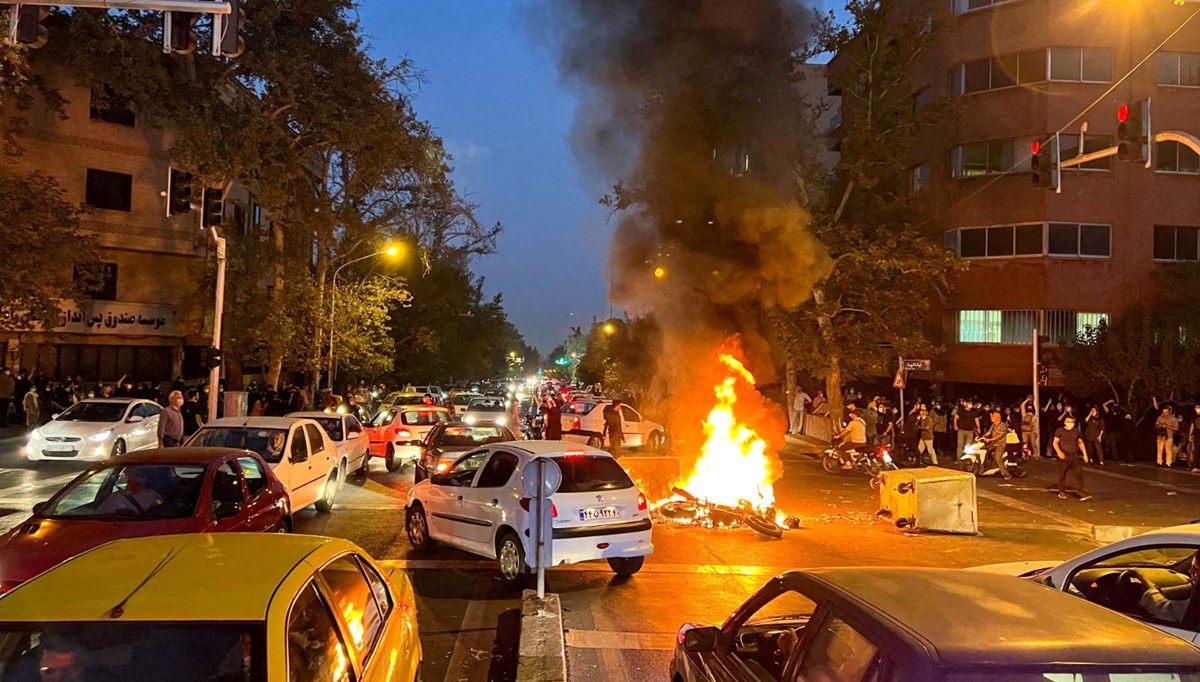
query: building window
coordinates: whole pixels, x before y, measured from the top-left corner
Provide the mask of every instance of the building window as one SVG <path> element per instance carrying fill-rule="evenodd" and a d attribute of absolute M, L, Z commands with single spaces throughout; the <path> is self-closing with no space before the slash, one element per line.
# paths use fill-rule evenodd
<path fill-rule="evenodd" d="M 968 62 L 955 66 L 952 70 L 952 92 L 956 95 L 961 95 L 997 89 L 1046 80 L 1046 49 L 1037 49 Z"/>
<path fill-rule="evenodd" d="M 1155 225 L 1154 230 L 1154 259 L 1165 261 L 1187 261 L 1194 262 L 1198 260 L 1198 236 L 1200 228 L 1184 226 L 1173 226 Z"/>
<path fill-rule="evenodd" d="M 1046 310 L 1044 324 L 1039 327 L 1045 330 L 1045 334 L 1049 339 L 1048 344 L 1062 346 L 1073 345 L 1082 333 L 1086 332 L 1088 327 L 1097 327 L 1102 322 L 1107 323 L 1109 318 L 1107 313 L 1097 312 L 1085 312 L 1061 310 Z"/>
<path fill-rule="evenodd" d="M 929 187 L 929 176 L 930 168 L 926 162 L 911 169 L 910 170 L 910 193 L 917 193 Z"/>
<path fill-rule="evenodd" d="M 1157 56 L 1157 83 L 1161 85 L 1176 86 L 1200 87 L 1200 53 L 1160 52 Z"/>
<path fill-rule="evenodd" d="M 1072 345 L 1081 333 L 1108 320 L 1108 313 L 1058 310 L 961 310 L 948 316 L 947 321 L 952 327 L 948 338 L 953 342 L 965 344 L 987 344 L 1032 345 L 1033 329 L 1044 330 L 1044 334 L 1049 337 L 1049 343 L 1055 345 Z"/>
<path fill-rule="evenodd" d="M 118 266 L 114 263 L 100 263 L 100 270 L 96 273 L 90 273 L 85 277 L 83 272 L 77 265 L 73 274 L 76 285 L 82 294 L 92 300 L 111 301 L 117 300 L 117 278 Z M 98 281 L 96 275 L 100 276 Z"/>
<path fill-rule="evenodd" d="M 132 175 L 87 168 L 85 199 L 87 205 L 94 208 L 128 212 L 131 210 Z"/>
<path fill-rule="evenodd" d="M 1044 252 L 1043 240 L 1044 224 L 1028 224 L 1026 225 L 982 227 L 974 228 L 961 228 L 947 232 L 945 243 L 948 248 L 962 258 L 990 258 L 1020 256 L 1041 256 Z"/>
<path fill-rule="evenodd" d="M 1156 142 L 1154 154 L 1155 171 L 1162 172 L 1195 174 L 1200 173 L 1200 156 L 1188 146 L 1172 141 Z"/>
<path fill-rule="evenodd" d="M 1113 51 L 1108 48 L 1051 47 L 1049 51 L 1049 78 L 1058 81 L 1109 83 L 1112 79 L 1113 61 Z"/>
<path fill-rule="evenodd" d="M 960 14 L 972 11 L 1010 2 L 1015 0 L 954 0 L 954 9 L 956 14 Z"/>
<path fill-rule="evenodd" d="M 1000 343 L 1000 310 L 961 310 L 959 315 L 958 343 Z"/>
<path fill-rule="evenodd" d="M 1050 223 L 1047 232 L 1047 254 L 1051 256 L 1084 257 L 1099 257 L 1106 258 L 1110 256 L 1110 227 L 1106 225 L 1099 225 L 1064 223 Z"/>
<path fill-rule="evenodd" d="M 1078 135 L 1059 135 L 1060 158 L 1067 160 L 1080 155 Z M 1084 147 L 1083 154 L 1104 150 L 1112 146 L 1112 137 L 1105 135 L 1089 135 L 1084 136 Z M 1065 170 L 1111 170 L 1111 156 L 1087 162 Z"/>
<path fill-rule="evenodd" d="M 90 107 L 90 119 L 132 127 L 135 125 L 135 116 L 129 105 L 128 100 L 119 96 L 109 85 L 93 85 L 91 90 Z"/>

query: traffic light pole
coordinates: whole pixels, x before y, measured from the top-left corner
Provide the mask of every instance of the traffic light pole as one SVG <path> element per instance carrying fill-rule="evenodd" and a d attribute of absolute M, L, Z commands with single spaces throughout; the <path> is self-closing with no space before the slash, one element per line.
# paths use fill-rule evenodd
<path fill-rule="evenodd" d="M 215 227 L 210 229 L 216 244 L 217 268 L 214 321 L 212 346 L 218 350 L 221 346 L 222 323 L 226 267 L 226 240 L 220 236 Z M 217 418 L 219 395 L 220 365 L 211 367 L 209 381 L 208 412 L 208 422 Z"/>
<path fill-rule="evenodd" d="M 1035 326 L 1032 332 L 1032 389 L 1034 417 L 1033 422 L 1033 432 L 1034 440 L 1031 449 L 1035 445 L 1041 443 L 1040 434 L 1041 427 L 1040 422 L 1041 413 L 1040 398 L 1040 385 L 1039 366 L 1040 362 L 1039 353 L 1039 329 Z"/>

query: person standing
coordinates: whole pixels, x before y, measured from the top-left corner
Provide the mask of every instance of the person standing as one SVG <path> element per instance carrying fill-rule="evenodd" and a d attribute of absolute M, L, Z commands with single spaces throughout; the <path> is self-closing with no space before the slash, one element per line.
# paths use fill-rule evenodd
<path fill-rule="evenodd" d="M 160 412 L 157 433 L 159 446 L 165 448 L 178 447 L 183 444 L 184 428 L 184 421 L 180 409 L 185 401 L 181 391 L 175 390 L 168 395 L 168 406 Z"/>
<path fill-rule="evenodd" d="M 1174 446 L 1174 438 L 1179 429 L 1179 420 L 1175 417 L 1171 405 L 1162 405 L 1160 415 L 1155 422 L 1156 434 L 1156 462 L 1159 467 L 1173 468 L 1175 455 Z M 1155 397 L 1154 404 L 1155 408 L 1160 408 Z"/>
<path fill-rule="evenodd" d="M 561 407 L 553 394 L 549 394 L 544 397 L 543 404 L 540 406 L 540 410 L 544 416 L 543 423 L 544 431 L 546 440 L 555 441 L 562 441 L 562 417 Z"/>
<path fill-rule="evenodd" d="M 934 440 L 935 419 L 930 415 L 926 406 L 921 404 L 915 424 L 918 435 L 917 453 L 919 458 L 922 454 L 927 454 L 932 465 L 937 467 L 938 463 Z"/>
<path fill-rule="evenodd" d="M 1034 459 L 1040 459 L 1040 445 L 1039 440 L 1036 435 L 1038 423 L 1037 423 L 1036 406 L 1032 406 L 1032 397 L 1028 397 L 1020 406 L 1021 413 L 1020 424 L 1021 441 L 1028 444 L 1030 451 L 1030 456 Z"/>
<path fill-rule="evenodd" d="M 804 433 L 805 429 L 805 420 L 807 411 L 812 401 L 812 399 L 802 386 L 797 385 L 795 393 L 792 402 L 792 408 L 791 415 L 792 419 L 789 433 L 796 435 Z"/>
<path fill-rule="evenodd" d="M 621 453 L 621 446 L 623 442 L 623 423 L 620 400 L 615 400 L 602 411 L 605 424 L 605 431 L 610 453 L 615 458 L 619 458 Z"/>
<path fill-rule="evenodd" d="M 1200 402 L 1193 407 L 1195 413 L 1189 425 L 1188 436 L 1187 449 L 1189 465 L 1192 472 L 1200 472 L 1200 461 L 1198 461 L 1196 443 L 1196 438 L 1200 430 Z"/>
<path fill-rule="evenodd" d="M 1084 439 L 1088 449 L 1092 466 L 1103 466 L 1104 453 L 1102 443 L 1106 427 L 1106 424 L 1096 407 L 1091 407 L 1086 418 L 1084 432 Z"/>
<path fill-rule="evenodd" d="M 14 381 L 14 390 L 13 395 L 15 414 L 16 420 L 18 424 L 27 423 L 24 407 L 24 398 L 33 384 L 28 377 L 28 371 L 22 368 L 18 372 Z"/>
<path fill-rule="evenodd" d="M 954 418 L 954 426 L 957 433 L 957 446 L 955 454 L 956 459 L 965 453 L 966 446 L 970 445 L 979 429 L 978 414 L 972 407 L 969 400 L 962 399 L 959 410 Z"/>
<path fill-rule="evenodd" d="M 7 426 L 8 420 L 8 413 L 12 403 L 16 386 L 10 368 L 6 367 L 0 373 L 0 427 Z"/>
<path fill-rule="evenodd" d="M 26 429 L 32 430 L 40 424 L 40 400 L 36 388 L 31 381 L 23 397 L 22 404 Z"/>
<path fill-rule="evenodd" d="M 1073 416 L 1068 416 L 1064 419 L 1063 426 L 1057 429 L 1052 438 L 1052 447 L 1060 462 L 1060 473 L 1058 483 L 1058 497 L 1066 500 L 1068 488 L 1081 501 L 1091 500 L 1092 496 L 1086 492 L 1083 481 L 1083 462 L 1080 456 L 1087 457 L 1086 448 L 1081 438 Z M 1069 478 L 1074 485 L 1067 486 Z"/>
<path fill-rule="evenodd" d="M 949 426 L 948 421 L 948 416 L 944 406 L 939 399 L 935 399 L 932 405 L 932 409 L 930 413 L 933 425 L 934 444 L 935 448 L 949 453 L 950 448 L 946 444 Z"/>
<path fill-rule="evenodd" d="M 185 438 L 189 437 L 195 433 L 204 423 L 204 416 L 202 408 L 199 402 L 199 395 L 197 391 L 193 390 L 188 390 L 186 396 L 186 400 L 180 408 L 180 412 L 183 419 L 183 434 Z"/>

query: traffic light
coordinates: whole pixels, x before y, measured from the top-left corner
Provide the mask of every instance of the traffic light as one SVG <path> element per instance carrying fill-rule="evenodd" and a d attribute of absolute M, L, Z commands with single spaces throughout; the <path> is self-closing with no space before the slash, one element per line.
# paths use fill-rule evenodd
<path fill-rule="evenodd" d="M 241 55 L 245 49 L 245 42 L 240 30 L 246 25 L 246 14 L 242 4 L 242 0 L 229 0 L 231 12 L 227 15 L 214 15 L 214 25 L 220 26 L 220 55 L 229 58 L 235 58 Z"/>
<path fill-rule="evenodd" d="M 169 170 L 168 190 L 167 216 L 185 214 L 191 211 L 191 204 L 193 197 L 193 174 L 172 168 Z"/>
<path fill-rule="evenodd" d="M 164 12 L 164 29 L 169 35 L 169 45 L 171 53 L 185 55 L 195 53 L 197 46 L 196 25 L 199 19 L 199 13 L 183 12 Z"/>
<path fill-rule="evenodd" d="M 1118 106 L 1117 114 L 1118 120 L 1117 134 L 1118 142 L 1118 159 L 1137 162 L 1149 165 L 1153 136 L 1150 117 L 1150 99 L 1146 98 L 1136 102 L 1131 106 L 1124 103 Z"/>
<path fill-rule="evenodd" d="M 209 370 L 219 368 L 222 363 L 222 351 L 214 347 L 209 347 L 201 349 L 201 361 L 203 366 Z"/>
<path fill-rule="evenodd" d="M 49 35 L 48 29 L 41 23 L 49 16 L 49 6 L 17 5 L 11 9 L 12 38 L 17 42 L 33 49 L 40 48 L 47 43 Z"/>
<path fill-rule="evenodd" d="M 215 188 L 205 188 L 203 195 L 203 203 L 202 226 L 206 228 L 218 226 L 222 224 L 224 210 L 223 197 L 223 190 Z"/>
<path fill-rule="evenodd" d="M 1061 178 L 1061 170 L 1059 166 L 1059 137 L 1057 133 L 1049 145 L 1043 146 L 1039 140 L 1034 140 L 1031 145 L 1031 166 L 1033 187 L 1039 187 L 1058 192 Z"/>

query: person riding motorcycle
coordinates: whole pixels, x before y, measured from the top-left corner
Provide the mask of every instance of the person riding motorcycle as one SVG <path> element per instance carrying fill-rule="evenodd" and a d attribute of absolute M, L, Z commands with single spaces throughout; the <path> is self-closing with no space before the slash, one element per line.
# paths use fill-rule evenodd
<path fill-rule="evenodd" d="M 1009 431 L 1008 425 L 1002 418 L 1002 412 L 998 409 L 991 409 L 991 423 L 989 428 L 982 438 L 985 447 L 992 458 L 1004 479 L 1011 479 L 1012 475 L 1008 471 L 1004 463 L 1006 444 L 1006 438 Z M 986 466 L 981 462 L 981 467 Z"/>
<path fill-rule="evenodd" d="M 852 462 L 848 461 L 846 457 L 850 450 L 864 450 L 867 446 L 867 425 L 855 406 L 852 402 L 848 407 L 849 413 L 849 420 L 846 426 L 836 437 L 839 441 L 834 448 L 843 469 L 853 468 Z"/>

